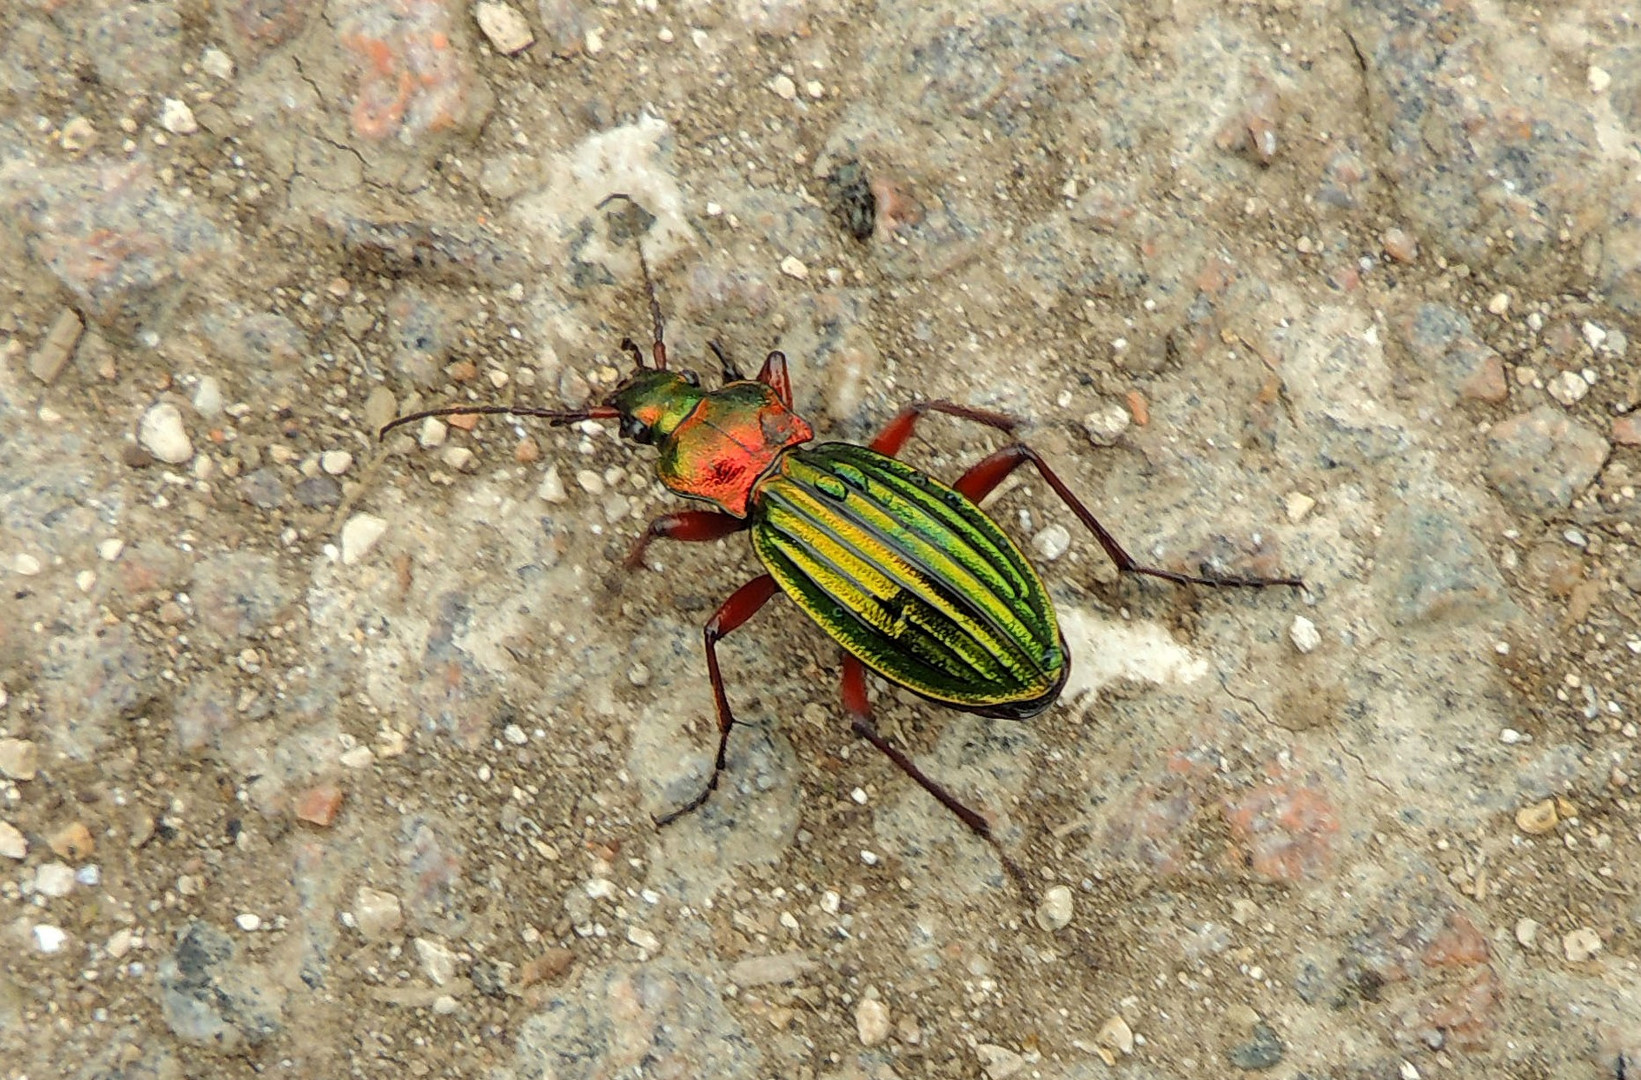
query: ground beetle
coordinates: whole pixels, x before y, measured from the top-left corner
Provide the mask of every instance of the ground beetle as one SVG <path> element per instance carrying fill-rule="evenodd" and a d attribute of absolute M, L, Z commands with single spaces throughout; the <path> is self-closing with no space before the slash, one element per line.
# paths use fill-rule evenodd
<path fill-rule="evenodd" d="M 713 343 L 724 374 L 719 390 L 703 390 L 694 373 L 669 371 L 661 310 L 641 245 L 638 254 L 653 323 L 652 366 L 629 338 L 621 343 L 636 367 L 603 403 L 575 410 L 473 405 L 436 408 L 396 418 L 380 432 L 432 416 L 498 414 L 543 418 L 555 424 L 604 419 L 618 421 L 621 436 L 658 448 L 658 476 L 669 490 L 712 507 L 665 514 L 651 522 L 626 559 L 628 569 L 639 567 L 653 540 L 710 541 L 746 530 L 766 572 L 736 590 L 705 624 L 703 638 L 720 734 L 713 770 L 699 795 L 656 820 L 661 827 L 702 806 L 719 784 L 733 721 L 715 645 L 753 616 L 779 589 L 842 647 L 842 697 L 856 732 L 996 849 L 1012 876 L 1020 875 L 984 820 L 883 737 L 872 722 L 865 679 L 867 669 L 938 704 L 991 717 L 1026 720 L 1055 702 L 1068 676 L 1070 659 L 1048 592 L 1033 565 L 978 504 L 1017 468 L 1028 462 L 1090 532 L 1121 571 L 1183 584 L 1302 587 L 1301 579 L 1190 575 L 1137 564 L 1030 446 L 1016 441 L 976 464 L 949 486 L 895 458 L 925 413 L 944 413 L 1012 434 L 1018 421 L 1001 414 L 941 400 L 915 402 L 901 410 L 867 446 L 836 442 L 814 444 L 811 424 L 793 412 L 786 357 L 771 351 L 756 378 L 748 381 Z"/>

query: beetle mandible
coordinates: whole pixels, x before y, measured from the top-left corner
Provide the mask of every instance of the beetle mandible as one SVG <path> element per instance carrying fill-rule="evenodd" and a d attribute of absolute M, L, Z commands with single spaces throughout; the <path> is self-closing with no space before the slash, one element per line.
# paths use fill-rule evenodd
<path fill-rule="evenodd" d="M 658 477 L 670 491 L 710 507 L 666 513 L 652 521 L 626 557 L 627 569 L 641 567 L 647 547 L 658 538 L 702 543 L 746 531 L 765 572 L 737 589 L 704 624 L 703 636 L 719 734 L 712 772 L 698 795 L 655 820 L 662 827 L 701 807 L 718 787 L 734 722 L 715 647 L 782 591 L 842 648 L 841 694 L 854 730 L 996 850 L 1012 876 L 1021 877 L 986 821 L 885 738 L 873 724 L 866 683 L 867 669 L 935 703 L 985 716 L 1021 720 L 1037 715 L 1055 702 L 1069 675 L 1070 657 L 1044 582 L 1021 550 L 978 504 L 1018 468 L 1029 464 L 1090 532 L 1120 571 L 1181 584 L 1304 587 L 1299 577 L 1198 576 L 1140 564 L 1130 556 L 1031 446 L 1017 440 L 979 461 L 949 486 L 896 458 L 922 416 L 932 412 L 969 420 L 1012 436 L 1019 422 L 1003 414 L 942 400 L 917 401 L 902 409 L 868 445 L 813 441 L 813 427 L 794 412 L 786 356 L 772 350 L 754 379 L 746 379 L 713 342 L 724 376 L 719 389 L 706 391 L 692 373 L 669 370 L 662 313 L 641 243 L 637 253 L 654 327 L 650 365 L 630 338 L 620 342 L 635 368 L 602 403 L 575 410 L 480 405 L 446 406 L 397 417 L 379 433 L 431 416 L 493 414 L 541 418 L 560 425 L 587 420 L 616 420 L 621 435 L 658 449 Z M 620 199 L 638 205 L 625 194 L 610 195 L 598 207 Z"/>

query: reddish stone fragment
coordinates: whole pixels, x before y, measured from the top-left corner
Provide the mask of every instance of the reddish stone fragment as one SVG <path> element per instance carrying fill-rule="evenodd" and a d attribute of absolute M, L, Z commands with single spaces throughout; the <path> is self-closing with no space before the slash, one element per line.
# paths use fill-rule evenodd
<path fill-rule="evenodd" d="M 1634 446 L 1641 445 L 1641 412 L 1634 412 L 1614 419 L 1612 427 L 1612 437 L 1614 442 L 1623 445 Z"/>
<path fill-rule="evenodd" d="M 1474 966 L 1487 962 L 1489 951 L 1485 938 L 1470 920 L 1460 912 L 1450 912 L 1439 932 L 1424 953 L 1422 958 L 1426 964 L 1437 967 L 1448 966 Z"/>
<path fill-rule="evenodd" d="M 344 794 L 338 786 L 327 782 L 308 789 L 298 797 L 295 807 L 295 815 L 299 819 L 321 827 L 329 827 L 334 821 L 344 800 Z"/>
<path fill-rule="evenodd" d="M 1297 881 L 1318 874 L 1331 860 L 1332 838 L 1339 828 L 1336 810 L 1317 787 L 1280 784 L 1249 793 L 1241 798 L 1225 800 L 1224 811 L 1232 832 L 1254 872 L 1273 881 Z"/>

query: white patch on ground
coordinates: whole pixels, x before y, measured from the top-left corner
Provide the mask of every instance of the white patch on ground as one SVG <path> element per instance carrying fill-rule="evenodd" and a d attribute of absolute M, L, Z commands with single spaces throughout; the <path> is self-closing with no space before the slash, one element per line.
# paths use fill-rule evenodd
<path fill-rule="evenodd" d="M 1157 685 L 1194 683 L 1209 671 L 1208 661 L 1180 645 L 1158 624 L 1110 619 L 1074 608 L 1060 611 L 1060 625 L 1071 654 L 1071 672 L 1061 697 L 1071 702 L 1094 695 L 1109 684 L 1125 680 L 1136 680 Z"/>
<path fill-rule="evenodd" d="M 613 193 L 626 193 L 657 220 L 644 235 L 645 256 L 657 267 L 675 252 L 695 246 L 696 234 L 684 216 L 683 197 L 670 164 L 673 129 L 665 121 L 644 113 L 636 122 L 590 136 L 547 162 L 547 183 L 538 191 L 518 199 L 513 215 L 519 226 L 549 242 L 554 249 L 544 253 L 550 262 L 559 263 L 583 222 L 593 216 L 599 203 Z M 636 271 L 636 261 L 628 244 L 612 251 L 602 234 L 590 239 L 578 252 L 582 258 L 603 263 L 614 272 Z"/>

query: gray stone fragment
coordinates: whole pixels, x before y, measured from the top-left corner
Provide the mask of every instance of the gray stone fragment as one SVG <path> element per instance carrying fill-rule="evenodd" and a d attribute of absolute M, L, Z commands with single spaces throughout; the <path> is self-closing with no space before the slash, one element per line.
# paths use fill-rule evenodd
<path fill-rule="evenodd" d="M 1391 621 L 1399 625 L 1424 624 L 1445 621 L 1469 621 L 1476 618 L 1503 615 L 1511 610 L 1502 580 L 1489 554 L 1463 523 L 1441 507 L 1425 502 L 1401 505 L 1386 521 L 1379 552 L 1388 591 L 1387 604 Z"/>
<path fill-rule="evenodd" d="M 1605 462 L 1611 448 L 1605 439 L 1589 426 L 1546 404 L 1495 425 L 1488 433 L 1486 477 L 1505 500 L 1517 511 L 1544 518 L 1568 509 L 1575 495 L 1593 480 Z"/>
<path fill-rule="evenodd" d="M 173 952 L 159 962 L 157 974 L 162 1013 L 168 1027 L 179 1038 L 189 1043 L 229 1050 L 245 1045 L 257 1045 L 280 1033 L 282 996 L 266 973 L 254 966 L 235 961 L 235 944 L 225 933 L 207 924 L 195 922 L 184 932 Z"/>

